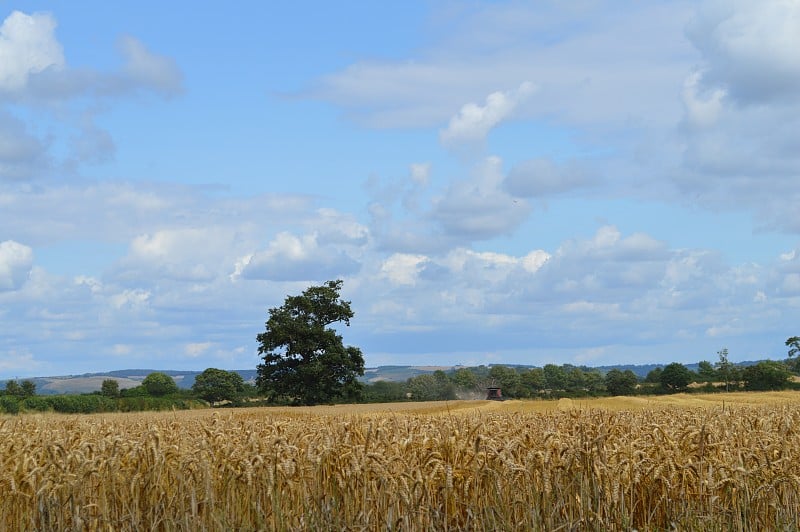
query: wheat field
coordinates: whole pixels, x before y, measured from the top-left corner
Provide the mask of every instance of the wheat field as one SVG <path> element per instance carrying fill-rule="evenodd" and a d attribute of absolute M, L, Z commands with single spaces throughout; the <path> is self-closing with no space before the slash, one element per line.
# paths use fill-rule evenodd
<path fill-rule="evenodd" d="M 293 408 L 259 408 L 215 411 L 69 416 L 49 414 L 0 417 L 0 530 L 215 530 L 795 530 L 800 528 L 800 398 L 787 392 L 770 394 L 726 394 L 645 399 L 615 398 L 595 401 L 469 402 Z"/>

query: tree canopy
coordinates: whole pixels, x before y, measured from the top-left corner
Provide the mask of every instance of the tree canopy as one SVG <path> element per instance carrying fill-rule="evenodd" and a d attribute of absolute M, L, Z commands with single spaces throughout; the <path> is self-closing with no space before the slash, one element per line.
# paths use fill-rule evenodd
<path fill-rule="evenodd" d="M 108 397 L 118 397 L 120 394 L 119 384 L 117 380 L 113 379 L 106 379 L 102 381 L 101 388 L 101 395 Z"/>
<path fill-rule="evenodd" d="M 795 354 L 800 353 L 800 337 L 794 336 L 787 339 L 785 343 L 786 347 L 789 347 L 788 355 L 791 359 Z"/>
<path fill-rule="evenodd" d="M 355 400 L 362 389 L 357 377 L 364 374 L 364 360 L 359 348 L 351 346 L 344 347 L 342 337 L 331 325 L 339 322 L 348 326 L 354 315 L 349 302 L 340 299 L 340 292 L 343 282 L 337 279 L 318 286 L 311 286 L 298 296 L 288 296 L 282 306 L 270 309 L 265 332 L 258 334 L 259 352 L 264 361 L 257 368 L 257 385 L 272 400 L 284 400 L 306 405 L 332 402 L 338 400 Z"/>
<path fill-rule="evenodd" d="M 639 380 L 633 371 L 629 370 L 622 371 L 618 369 L 611 369 L 606 375 L 604 380 L 608 393 L 613 396 L 632 395 L 636 392 L 636 388 Z"/>
<path fill-rule="evenodd" d="M 237 400 L 244 390 L 244 381 L 238 373 L 215 368 L 209 368 L 196 376 L 192 389 L 196 395 L 209 402 L 230 401 Z"/>
<path fill-rule="evenodd" d="M 179 389 L 173 378 L 162 372 L 153 372 L 146 376 L 142 383 L 142 385 L 148 394 L 157 397 L 177 392 Z"/>
<path fill-rule="evenodd" d="M 745 389 L 750 390 L 778 390 L 786 388 L 789 384 L 791 373 L 784 363 L 768 360 L 744 368 L 742 373 L 742 377 L 745 382 Z"/>
<path fill-rule="evenodd" d="M 659 377 L 661 385 L 667 390 L 674 392 L 685 390 L 693 380 L 693 375 L 691 371 L 682 364 L 678 363 L 671 363 L 664 367 Z"/>
<path fill-rule="evenodd" d="M 22 398 L 32 397 L 36 395 L 36 386 L 34 382 L 26 379 L 21 382 L 21 384 L 13 380 L 6 381 L 5 392 L 6 394 Z"/>

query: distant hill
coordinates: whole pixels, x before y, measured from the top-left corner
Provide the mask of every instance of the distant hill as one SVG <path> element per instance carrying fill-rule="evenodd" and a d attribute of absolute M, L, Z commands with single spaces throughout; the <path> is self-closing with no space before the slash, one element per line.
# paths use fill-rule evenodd
<path fill-rule="evenodd" d="M 103 381 L 107 379 L 113 379 L 118 381 L 120 389 L 137 387 L 147 375 L 155 371 L 159 371 L 171 376 L 179 387 L 183 389 L 190 389 L 194 383 L 196 377 L 201 371 L 158 370 L 152 369 L 125 369 L 106 372 L 92 373 L 77 375 L 38 377 L 24 379 L 33 381 L 36 386 L 37 395 L 48 395 L 91 393 L 100 390 Z M 381 367 L 365 369 L 364 382 L 374 382 L 382 380 L 403 382 L 412 377 L 426 373 L 431 373 L 438 369 L 449 370 L 453 367 L 403 366 L 381 366 Z M 257 371 L 253 370 L 232 370 L 241 375 L 245 382 L 255 383 Z M 6 382 L 2 382 L 3 388 Z"/>
<path fill-rule="evenodd" d="M 150 369 L 127 369 L 107 372 L 93 373 L 78 375 L 43 377 L 37 377 L 29 379 L 35 383 L 37 394 L 44 395 L 72 394 L 89 393 L 100 390 L 103 381 L 107 379 L 113 379 L 118 381 L 120 389 L 132 388 L 138 386 L 147 375 L 155 371 L 159 371 L 171 376 L 179 387 L 183 389 L 190 389 L 194 383 L 195 378 L 201 371 L 158 370 Z M 246 382 L 255 382 L 256 370 L 233 370 L 241 375 Z"/>

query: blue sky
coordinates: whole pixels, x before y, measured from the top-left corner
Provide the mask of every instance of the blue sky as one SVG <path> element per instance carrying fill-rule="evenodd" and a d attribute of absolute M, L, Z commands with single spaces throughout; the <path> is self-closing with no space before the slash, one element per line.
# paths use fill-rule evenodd
<path fill-rule="evenodd" d="M 314 283 L 341 278 L 356 315 L 343 339 L 362 348 L 368 366 L 509 363 L 603 364 L 713 361 L 722 347 L 736 360 L 785 357 L 784 339 L 799 334 L 800 266 L 800 4 L 796 0 L 693 2 L 373 2 L 212 3 L 0 2 L 0 378 L 63 374 L 137 367 L 170 369 L 253 368 L 258 362 L 255 335 L 263 331 L 267 310 Z"/>

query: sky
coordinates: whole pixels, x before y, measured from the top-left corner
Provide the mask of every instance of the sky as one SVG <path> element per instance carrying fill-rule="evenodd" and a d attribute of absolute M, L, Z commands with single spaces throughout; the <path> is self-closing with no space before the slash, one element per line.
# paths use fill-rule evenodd
<path fill-rule="evenodd" d="M 0 2 L 0 378 L 74 374 L 132 368 L 192 370 L 254 368 L 259 362 L 255 336 L 263 331 L 269 310 L 312 285 L 339 278 L 356 317 L 340 331 L 346 344 L 361 347 L 367 365 L 544 364 L 604 365 L 712 361 L 727 347 L 731 361 L 786 358 L 785 340 L 800 331 L 800 0 L 647 1 L 576 1 L 236 2 Z"/>

